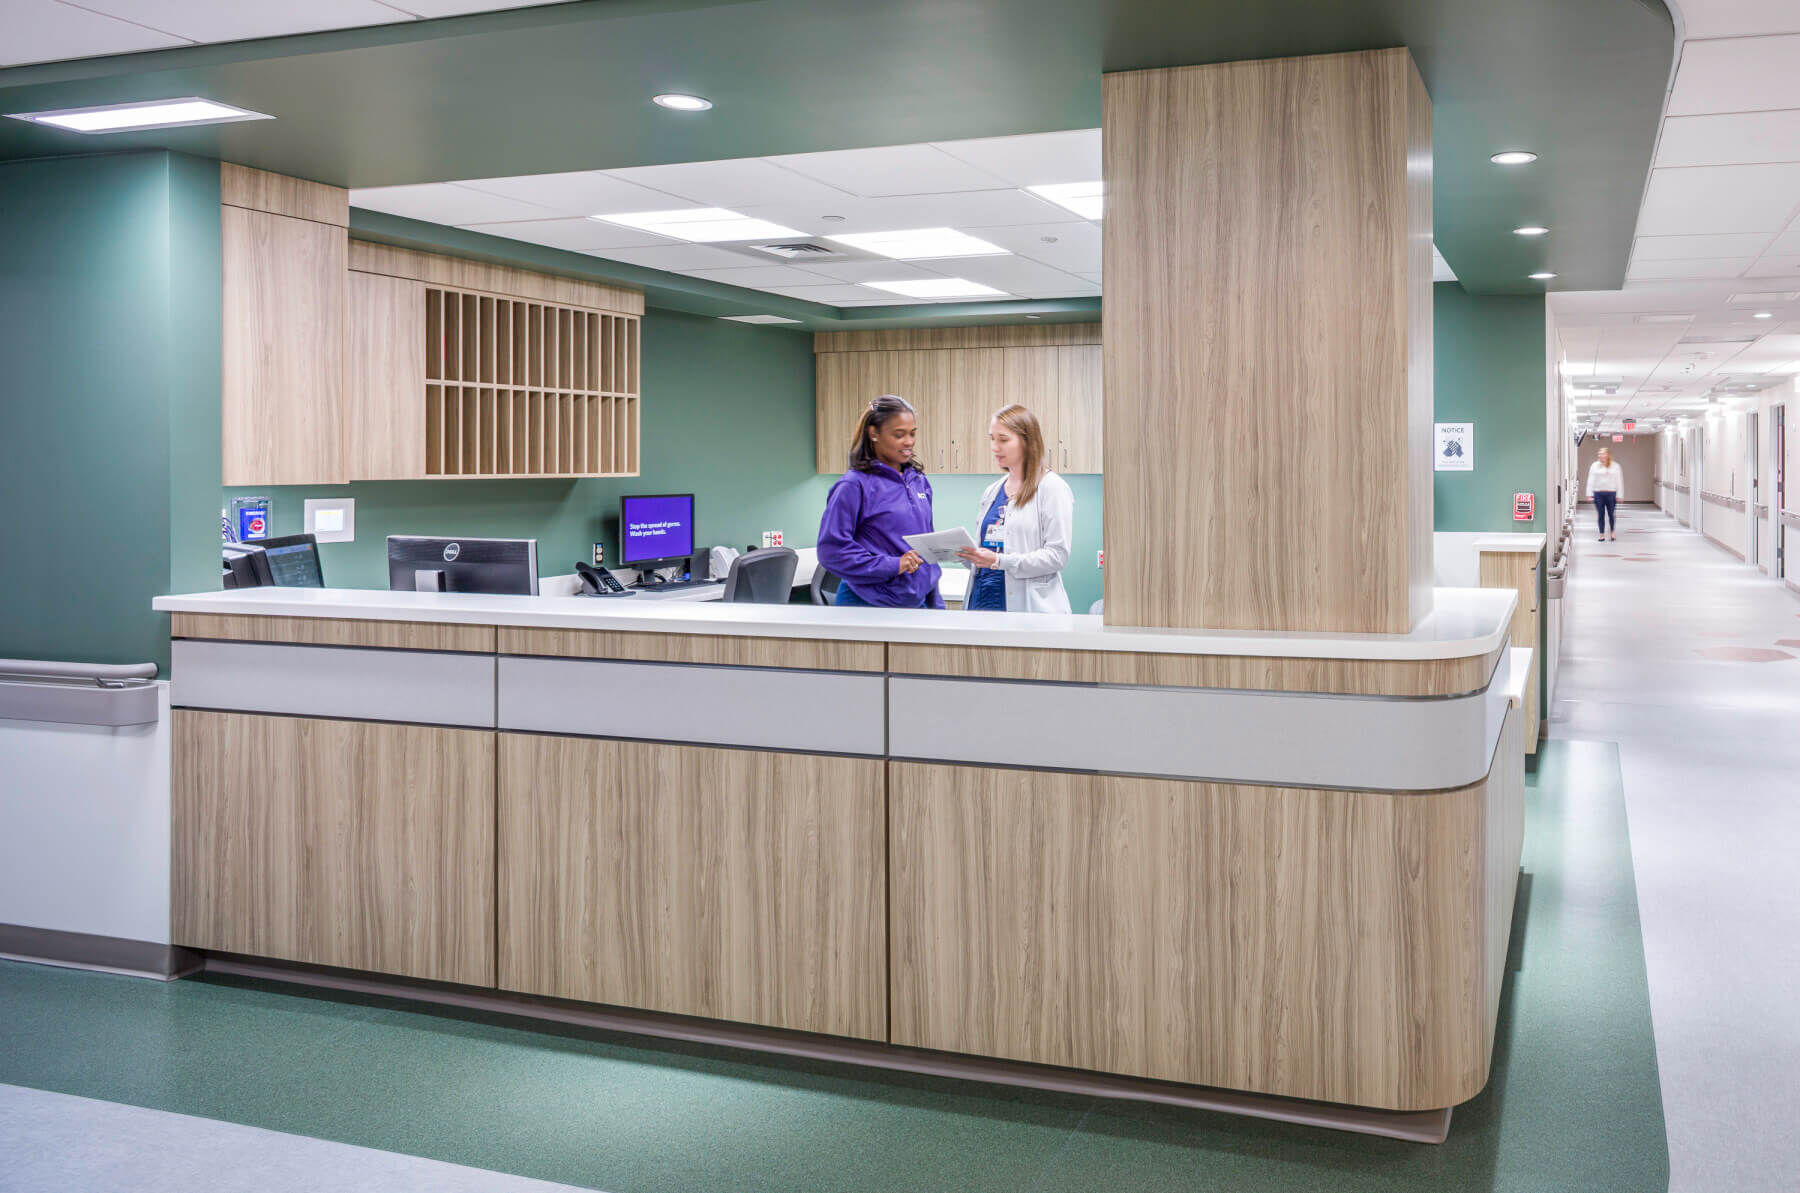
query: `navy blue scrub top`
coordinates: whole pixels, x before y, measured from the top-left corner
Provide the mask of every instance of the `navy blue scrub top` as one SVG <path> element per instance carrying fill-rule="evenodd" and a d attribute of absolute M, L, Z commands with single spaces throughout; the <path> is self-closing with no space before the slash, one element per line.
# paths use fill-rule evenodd
<path fill-rule="evenodd" d="M 1006 611 L 1005 576 L 999 568 L 981 568 L 974 571 L 965 602 L 965 609 L 974 610 Z M 981 544 L 986 550 L 1001 551 L 1002 539 L 992 533 L 995 524 L 1004 522 L 1007 503 L 1006 487 L 1003 482 L 998 488 L 994 499 L 981 524 Z"/>

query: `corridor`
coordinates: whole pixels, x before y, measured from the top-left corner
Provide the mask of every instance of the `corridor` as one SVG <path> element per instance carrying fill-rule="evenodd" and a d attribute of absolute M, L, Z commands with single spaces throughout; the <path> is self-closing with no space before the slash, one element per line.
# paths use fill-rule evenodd
<path fill-rule="evenodd" d="M 1562 661 L 1549 736 L 1619 743 L 1669 1143 L 1672 1192 L 1790 1190 L 1800 1186 L 1800 1151 L 1792 1134 L 1800 1113 L 1800 1020 L 1793 993 L 1800 970 L 1800 598 L 1659 510 L 1643 506 L 1620 509 L 1618 541 L 1597 543 L 1589 508 L 1578 521 L 1566 599 Z"/>

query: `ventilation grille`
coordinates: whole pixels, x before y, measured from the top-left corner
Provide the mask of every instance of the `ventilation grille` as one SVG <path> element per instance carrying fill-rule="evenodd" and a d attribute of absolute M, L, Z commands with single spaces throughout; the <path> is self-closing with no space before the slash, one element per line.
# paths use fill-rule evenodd
<path fill-rule="evenodd" d="M 827 258 L 839 258 L 845 255 L 834 248 L 813 242 L 787 242 L 749 246 L 756 251 L 787 260 L 815 260 Z"/>

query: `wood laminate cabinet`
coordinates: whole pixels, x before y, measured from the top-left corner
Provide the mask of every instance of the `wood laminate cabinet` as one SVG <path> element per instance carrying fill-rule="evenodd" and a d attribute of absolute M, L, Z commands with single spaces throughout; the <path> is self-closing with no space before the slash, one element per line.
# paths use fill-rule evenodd
<path fill-rule="evenodd" d="M 865 1039 L 886 1039 L 885 832 L 881 760 L 501 732 L 499 816 L 499 985 L 506 990 Z"/>
<path fill-rule="evenodd" d="M 929 472 L 984 475 L 993 471 L 987 433 L 993 412 L 1015 402 L 1034 411 L 1043 429 L 1051 468 L 1072 473 L 1100 471 L 1101 358 L 1096 324 L 856 333 L 822 333 L 815 337 L 818 471 L 829 474 L 842 472 L 856 422 L 873 397 L 893 392 L 910 400 L 920 415 L 919 457 Z"/>
<path fill-rule="evenodd" d="M 222 481 L 225 485 L 339 483 L 348 479 L 341 419 L 347 243 L 343 226 L 227 205 L 221 208 L 222 266 Z"/>
<path fill-rule="evenodd" d="M 177 709 L 173 714 L 172 933 L 181 946 L 484 986 L 494 985 L 494 734 L 490 731 Z"/>

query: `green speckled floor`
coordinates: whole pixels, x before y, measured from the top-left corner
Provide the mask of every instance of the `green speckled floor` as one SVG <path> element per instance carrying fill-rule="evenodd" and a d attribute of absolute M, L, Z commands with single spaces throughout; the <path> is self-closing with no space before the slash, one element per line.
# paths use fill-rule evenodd
<path fill-rule="evenodd" d="M 1029 1191 L 1314 1190 L 1341 1193 L 1480 1190 L 1657 1193 L 1667 1187 L 1667 1154 L 1617 753 L 1599 742 L 1549 742 L 1528 791 L 1525 879 L 1492 1083 L 1484 1094 L 1457 1111 L 1448 1143 L 1436 1148 L 1183 1111 L 760 1058 L 359 998 L 223 980 L 154 982 L 0 962 L 0 1081 L 224 1120 L 620 1193 L 810 1193 L 814 1191 Z"/>

